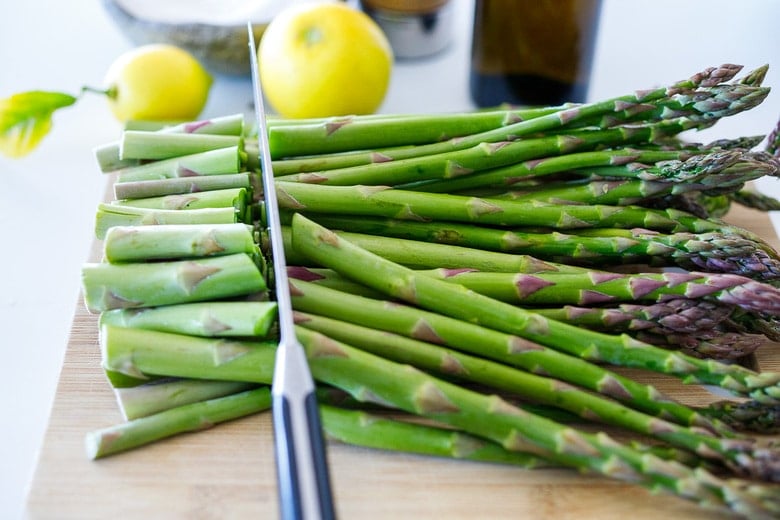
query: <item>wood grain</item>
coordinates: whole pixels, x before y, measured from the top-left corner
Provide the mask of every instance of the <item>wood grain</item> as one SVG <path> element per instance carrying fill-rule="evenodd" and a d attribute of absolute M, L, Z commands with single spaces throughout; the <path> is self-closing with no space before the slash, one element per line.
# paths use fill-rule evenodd
<path fill-rule="evenodd" d="M 105 518 L 228 519 L 278 517 L 270 415 L 263 414 L 238 420 L 201 432 L 182 435 L 144 448 L 99 461 L 88 461 L 82 444 L 86 432 L 122 421 L 112 392 L 101 371 L 96 316 L 89 314 L 78 300 L 49 424 L 28 496 L 27 517 L 35 519 L 80 519 Z M 565 470 L 532 470 L 387 452 L 329 443 L 328 454 L 338 514 L 341 519 L 397 519 L 554 518 L 558 520 L 656 519 L 661 518 L 714 519 L 726 517 L 703 510 L 680 499 L 652 494 L 641 488 Z M 681 385 L 677 380 L 659 375 L 627 371 L 689 404 L 701 404 L 717 399 L 704 388 Z M 735 209 L 727 220 L 754 231 L 777 247 L 777 239 L 767 215 L 752 211 Z M 767 344 L 759 358 L 762 370 L 780 370 L 780 347 Z"/>

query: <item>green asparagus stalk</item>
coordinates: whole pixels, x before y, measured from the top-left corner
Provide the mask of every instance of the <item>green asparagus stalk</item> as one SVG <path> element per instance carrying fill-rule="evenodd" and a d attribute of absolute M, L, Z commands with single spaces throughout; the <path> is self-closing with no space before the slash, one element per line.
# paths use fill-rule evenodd
<path fill-rule="evenodd" d="M 656 107 L 652 102 L 668 98 L 677 110 L 671 110 L 673 118 L 682 113 L 699 112 L 713 118 L 721 117 L 742 110 L 746 110 L 760 103 L 769 92 L 761 87 L 743 86 L 736 88 L 716 85 L 739 69 L 727 64 L 717 69 L 713 68 L 671 86 L 654 89 L 590 104 L 578 105 L 528 120 L 522 121 L 487 131 L 432 144 L 410 147 L 400 147 L 359 154 L 355 161 L 340 161 L 340 168 L 347 164 L 352 166 L 370 164 L 379 161 L 395 161 L 466 149 L 484 143 L 507 141 L 534 134 L 554 131 L 605 116 L 606 124 L 613 125 L 628 117 L 634 120 L 639 113 L 653 111 Z M 274 165 L 276 175 L 283 175 L 287 171 L 280 165 Z M 697 127 L 698 122 L 688 121 L 685 129 Z M 719 89 L 740 91 L 734 97 L 733 93 L 719 92 Z M 678 133 L 684 129 L 679 128 L 672 133 Z"/>
<path fill-rule="evenodd" d="M 254 255 L 260 254 L 259 248 L 255 242 L 252 226 L 235 222 L 234 224 L 190 224 L 143 226 L 114 226 L 107 230 L 104 240 L 104 256 L 111 263 L 166 259 L 175 259 L 223 255 L 239 253 Z"/>
<path fill-rule="evenodd" d="M 125 420 L 132 420 L 151 415 L 177 407 L 226 396 L 253 389 L 256 385 L 250 383 L 229 381 L 184 379 L 163 379 L 134 387 L 115 389 L 115 395 Z"/>
<path fill-rule="evenodd" d="M 586 306 L 567 305 L 560 307 L 546 307 L 530 308 L 535 312 L 551 319 L 567 322 L 578 326 L 600 330 L 625 331 L 645 330 L 659 334 L 699 334 L 721 326 L 735 319 L 736 308 L 732 305 L 698 299 L 677 298 L 658 303 L 643 304 L 635 303 L 623 303 L 612 306 Z"/>
<path fill-rule="evenodd" d="M 320 403 L 319 409 L 325 434 L 331 439 L 355 445 L 435 456 L 515 465 L 529 469 L 552 467 L 552 464 L 534 455 L 508 450 L 494 443 L 454 430 L 396 420 L 359 411 L 351 411 Z M 165 438 L 182 433 L 205 429 L 218 423 L 261 412 L 270 408 L 270 394 L 267 387 L 263 387 L 182 405 L 111 427 L 89 432 L 85 441 L 88 456 L 93 459 L 100 458 L 126 451 Z"/>
<path fill-rule="evenodd" d="M 182 433 L 203 430 L 220 423 L 269 409 L 271 405 L 270 388 L 264 387 L 228 396 L 181 406 L 104 429 L 91 432 L 86 436 L 85 445 L 88 457 L 95 459 L 118 453 L 171 436 Z"/>
<path fill-rule="evenodd" d="M 776 211 L 780 210 L 780 201 L 770 195 L 759 193 L 755 191 L 747 189 L 744 189 L 728 195 L 734 201 L 746 207 L 762 211 Z"/>
<path fill-rule="evenodd" d="M 534 373 L 544 374 L 594 391 L 651 414 L 671 418 L 681 424 L 722 432 L 726 431 L 689 408 L 664 395 L 657 389 L 611 371 L 604 367 L 515 336 L 480 326 L 473 323 L 418 309 L 414 307 L 352 295 L 298 279 L 290 279 L 294 309 L 406 336 L 415 339 L 443 345 L 487 358 Z"/>
<path fill-rule="evenodd" d="M 293 247 L 313 260 L 342 274 L 391 296 L 434 311 L 528 339 L 591 361 L 648 369 L 674 375 L 689 383 L 693 382 L 717 385 L 734 393 L 772 402 L 780 400 L 780 373 L 757 373 L 739 366 L 727 365 L 711 360 L 701 360 L 642 343 L 626 336 L 614 336 L 585 330 L 548 319 L 521 308 L 480 295 L 462 286 L 434 279 L 383 259 L 348 242 L 337 235 L 298 214 L 293 219 Z"/>
<path fill-rule="evenodd" d="M 115 205 L 152 209 L 175 210 L 232 207 L 245 207 L 251 200 L 251 196 L 245 187 L 221 189 L 194 193 L 167 195 L 156 197 L 111 201 Z"/>
<path fill-rule="evenodd" d="M 413 145 L 421 145 L 492 130 L 499 127 L 562 110 L 567 106 L 554 107 L 493 110 L 440 114 L 409 114 L 336 117 L 305 121 L 279 121 L 269 125 L 269 139 L 273 158 L 299 156 Z"/>
<path fill-rule="evenodd" d="M 675 210 L 655 210 L 634 206 L 581 205 L 577 206 L 512 201 L 392 189 L 384 186 L 329 186 L 277 181 L 276 186 L 280 208 L 293 211 L 387 217 L 408 220 L 435 220 L 477 223 L 496 226 L 527 227 L 539 226 L 562 230 L 596 227 L 633 228 L 637 227 L 657 231 L 698 233 L 712 231 L 732 231 L 736 234 L 745 234 L 721 222 L 698 218 L 687 213 Z"/>
<path fill-rule="evenodd" d="M 254 294 L 266 290 L 266 283 L 255 261 L 246 253 L 197 259 L 144 263 L 111 264 L 107 263 L 86 263 L 82 269 L 82 284 L 87 308 L 92 312 L 100 312 L 112 309 L 146 307 L 210 300 Z"/>
<path fill-rule="evenodd" d="M 95 234 L 98 239 L 104 239 L 110 228 L 117 226 L 174 225 L 223 224 L 233 224 L 238 222 L 249 223 L 251 214 L 249 208 L 242 208 L 228 207 L 185 210 L 166 210 L 121 206 L 102 202 L 98 207 L 95 225 Z"/>
<path fill-rule="evenodd" d="M 222 190 L 232 188 L 243 188 L 248 189 L 252 187 L 252 181 L 249 172 L 215 175 L 191 177 L 180 177 L 164 179 L 140 181 L 131 181 L 114 184 L 114 196 L 118 199 L 141 199 L 169 195 L 194 193 L 215 190 Z"/>
<path fill-rule="evenodd" d="M 230 115 L 195 121 L 186 122 L 157 128 L 157 131 L 167 133 L 184 133 L 243 136 L 244 122 L 244 115 L 239 113 Z M 114 141 L 95 148 L 94 152 L 99 167 L 102 172 L 108 172 L 140 164 L 138 159 L 120 159 L 120 141 Z M 126 129 L 133 129 L 129 122 Z"/>
<path fill-rule="evenodd" d="M 562 425 L 515 407 L 498 397 L 479 394 L 434 378 L 421 371 L 368 354 L 314 332 L 298 327 L 299 338 L 306 349 L 314 377 L 346 390 L 359 398 L 389 403 L 403 410 L 439 421 L 498 443 L 509 449 L 539 454 L 549 460 L 569 467 L 591 471 L 612 478 L 644 485 L 688 499 L 709 507 L 715 507 L 754 518 L 768 518 L 777 513 L 777 505 L 771 500 L 762 500 L 760 494 L 736 487 L 701 469 L 693 470 L 678 463 L 661 459 L 621 444 L 603 433 L 590 434 Z"/>
<path fill-rule="evenodd" d="M 667 334 L 661 335 L 647 331 L 636 331 L 632 336 L 646 343 L 657 345 L 665 348 L 676 349 L 695 357 L 722 360 L 741 360 L 752 354 L 765 343 L 765 337 L 758 335 L 714 330 L 702 336 L 697 336 L 689 334 Z"/>
<path fill-rule="evenodd" d="M 141 308 L 142 309 L 115 309 L 100 313 L 100 324 L 120 327 L 148 329 L 187 335 L 211 337 L 267 337 L 276 318 L 277 306 L 274 301 L 210 301 L 204 302 Z"/>
<path fill-rule="evenodd" d="M 192 177 L 202 175 L 231 174 L 240 172 L 244 161 L 243 154 L 238 146 L 215 150 L 150 162 L 124 168 L 117 170 L 117 182 L 123 182 L 160 179 L 179 177 Z"/>
<path fill-rule="evenodd" d="M 263 384 L 272 384 L 273 367 L 277 341 L 253 341 L 198 337 L 144 329 L 124 328 L 105 324 L 100 331 L 103 368 L 142 380 L 157 376 L 244 382 Z"/>
<path fill-rule="evenodd" d="M 158 160 L 205 152 L 218 149 L 243 146 L 243 135 L 219 135 L 199 133 L 184 133 L 125 130 L 121 136 L 119 154 L 121 159 Z"/>
<path fill-rule="evenodd" d="M 339 232 L 338 234 L 353 243 L 379 256 L 408 267 L 421 269 L 443 267 L 455 269 L 460 268 L 469 268 L 488 271 L 520 273 L 532 273 L 545 271 L 566 272 L 582 272 L 585 268 L 543 261 L 527 255 L 503 253 L 472 248 L 401 239 L 357 233 Z M 311 265 L 311 261 L 295 251 L 291 241 L 291 229 L 285 225 L 283 229 L 284 250 L 290 265 Z"/>
<path fill-rule="evenodd" d="M 555 467 L 556 465 L 533 454 L 507 450 L 500 445 L 460 431 L 402 421 L 361 411 L 351 411 L 321 403 L 319 407 L 322 418 L 324 432 L 329 439 L 360 446 L 459 459 L 516 465 L 528 469 Z"/>
<path fill-rule="evenodd" d="M 482 171 L 461 177 L 400 186 L 401 189 L 412 189 L 418 191 L 451 193 L 486 186 L 512 186 L 529 179 L 541 178 L 576 168 L 625 165 L 633 163 L 652 163 L 677 159 L 683 160 L 702 151 L 684 149 L 680 150 L 654 149 L 647 150 L 642 148 L 624 146 L 613 149 L 571 153 L 554 156 L 549 156 Z"/>
<path fill-rule="evenodd" d="M 661 302 L 673 298 L 701 298 L 736 306 L 761 315 L 780 316 L 780 290 L 771 285 L 735 275 L 692 272 L 683 273 L 675 272 L 631 274 L 612 273 L 572 274 L 526 274 L 492 273 L 475 271 L 438 269 L 423 272 L 423 274 L 460 285 L 480 294 L 505 302 L 527 305 L 595 305 L 603 303 L 646 301 Z"/>
<path fill-rule="evenodd" d="M 430 242 L 444 243 L 492 251 L 531 255 L 540 259 L 560 263 L 603 266 L 630 263 L 649 263 L 655 266 L 676 266 L 714 272 L 731 273 L 768 280 L 780 277 L 780 260 L 773 250 L 767 251 L 765 245 L 743 237 L 714 232 L 696 234 L 678 233 L 667 235 L 640 229 L 626 230 L 601 229 L 590 233 L 571 232 L 567 234 L 557 232 L 537 233 L 448 222 L 426 222 L 365 217 L 314 214 L 306 214 L 309 218 L 329 228 L 362 233 Z"/>
<path fill-rule="evenodd" d="M 608 399 L 600 397 L 553 379 L 517 370 L 500 364 L 420 341 L 306 313 L 296 313 L 296 321 L 298 325 L 338 341 L 359 345 L 360 349 L 399 363 L 409 364 L 423 370 L 439 373 L 443 376 L 484 384 L 489 388 L 516 393 L 525 399 L 563 408 L 590 420 L 595 420 L 653 437 L 722 463 L 741 475 L 764 479 L 772 479 L 764 471 L 772 466 L 774 458 L 780 460 L 780 454 L 773 454 L 771 450 L 757 451 L 754 443 L 744 439 L 721 439 L 633 410 Z"/>

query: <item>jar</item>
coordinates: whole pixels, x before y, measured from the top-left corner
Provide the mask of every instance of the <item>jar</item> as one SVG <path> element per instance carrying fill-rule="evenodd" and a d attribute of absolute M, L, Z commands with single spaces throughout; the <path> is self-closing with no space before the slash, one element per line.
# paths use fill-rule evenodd
<path fill-rule="evenodd" d="M 601 8 L 601 0 L 475 0 L 470 77 L 470 90 L 473 101 L 480 107 L 496 106 L 505 103 L 516 105 L 558 105 L 568 102 L 582 102 L 586 100 Z"/>

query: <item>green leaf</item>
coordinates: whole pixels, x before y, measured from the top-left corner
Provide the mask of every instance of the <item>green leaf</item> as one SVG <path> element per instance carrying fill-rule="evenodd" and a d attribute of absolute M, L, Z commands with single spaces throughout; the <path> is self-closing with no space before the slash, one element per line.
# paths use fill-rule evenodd
<path fill-rule="evenodd" d="M 75 103 L 77 98 L 66 93 L 39 91 L 31 91 L 16 94 L 4 99 L 0 99 L 0 153 L 13 158 L 21 157 L 31 152 L 49 132 L 52 126 L 52 115 L 58 109 L 69 106 Z"/>

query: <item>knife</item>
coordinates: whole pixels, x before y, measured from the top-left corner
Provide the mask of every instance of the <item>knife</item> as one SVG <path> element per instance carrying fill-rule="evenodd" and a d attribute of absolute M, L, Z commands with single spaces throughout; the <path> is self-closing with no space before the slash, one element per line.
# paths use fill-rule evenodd
<path fill-rule="evenodd" d="M 335 515 L 327 465 L 325 447 L 315 393 L 315 389 L 304 350 L 295 334 L 291 302 L 276 194 L 262 89 L 259 77 L 257 51 L 251 24 L 248 22 L 248 31 L 255 112 L 258 133 L 259 155 L 268 229 L 270 239 L 276 299 L 278 308 L 280 337 L 275 363 L 272 386 L 272 413 L 276 462 L 281 514 L 283 520 L 335 519 Z"/>

